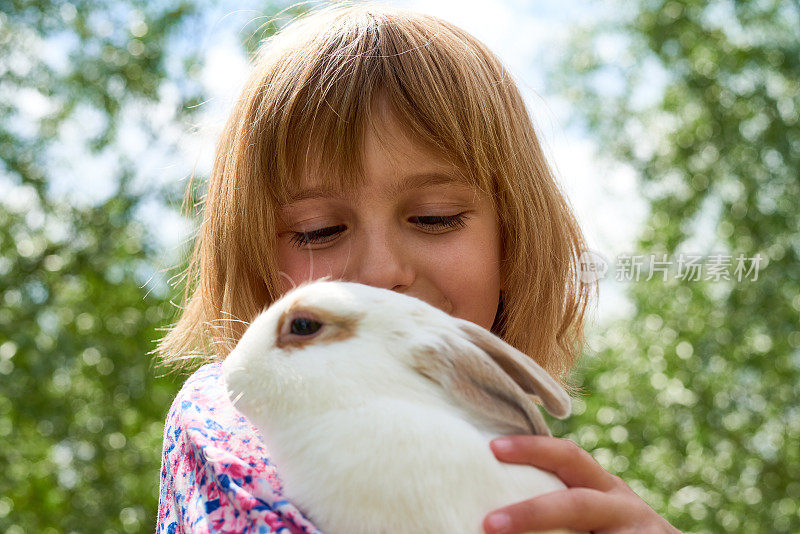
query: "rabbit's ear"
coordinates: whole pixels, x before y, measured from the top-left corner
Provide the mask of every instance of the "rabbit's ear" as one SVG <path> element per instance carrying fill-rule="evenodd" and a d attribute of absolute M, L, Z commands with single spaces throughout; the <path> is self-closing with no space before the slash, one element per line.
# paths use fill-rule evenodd
<path fill-rule="evenodd" d="M 542 402 L 546 410 L 555 417 L 562 419 L 568 416 L 571 410 L 571 401 L 569 396 L 560 384 L 534 360 L 490 332 L 470 322 L 461 320 L 459 327 L 473 343 L 482 349 L 527 393 L 537 396 Z"/>
<path fill-rule="evenodd" d="M 459 321 L 464 337 L 449 339 L 444 348 L 417 354 L 414 365 L 417 371 L 438 383 L 457 402 L 489 418 L 492 422 L 521 433 L 551 435 L 535 401 L 542 400 L 548 411 L 561 418 L 568 415 L 570 407 L 569 397 L 559 384 L 540 367 L 523 354 L 490 333 L 466 321 Z"/>

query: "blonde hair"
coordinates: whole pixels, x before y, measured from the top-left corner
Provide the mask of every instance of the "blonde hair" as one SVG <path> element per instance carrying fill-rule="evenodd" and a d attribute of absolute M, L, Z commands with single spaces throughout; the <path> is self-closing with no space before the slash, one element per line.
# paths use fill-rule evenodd
<path fill-rule="evenodd" d="M 374 103 L 379 95 L 413 138 L 459 167 L 472 185 L 491 196 L 500 224 L 503 261 L 501 265 L 502 295 L 494 332 L 538 362 L 563 384 L 584 345 L 583 321 L 592 286 L 580 282 L 579 256 L 586 247 L 579 227 L 547 164 L 522 98 L 506 69 L 486 46 L 465 31 L 435 17 L 386 6 L 362 3 L 331 5 L 298 18 L 262 46 L 251 75 L 221 134 L 204 204 L 204 214 L 189 267 L 183 313 L 156 349 L 165 361 L 176 364 L 198 355 L 224 359 L 253 318 L 278 297 L 280 282 L 276 254 L 277 208 L 288 200 L 303 169 L 313 162 L 339 187 L 353 187 L 363 178 L 361 146 L 365 130 L 375 118 Z"/>

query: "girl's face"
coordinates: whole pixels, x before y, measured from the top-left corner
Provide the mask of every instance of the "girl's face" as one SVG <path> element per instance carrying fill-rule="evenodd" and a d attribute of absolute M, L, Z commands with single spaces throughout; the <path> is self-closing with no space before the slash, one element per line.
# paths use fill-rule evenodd
<path fill-rule="evenodd" d="M 328 276 L 393 290 L 419 298 L 453 316 L 469 320 L 490 330 L 498 307 L 500 287 L 500 240 L 496 214 L 488 198 L 460 180 L 457 169 L 410 141 L 394 119 L 383 121 L 380 139 L 373 130 L 366 133 L 363 158 L 366 181 L 355 190 L 342 193 L 325 188 L 323 180 L 308 173 L 291 203 L 282 207 L 278 233 L 278 263 L 282 274 L 282 292 L 288 291 L 293 284 Z"/>

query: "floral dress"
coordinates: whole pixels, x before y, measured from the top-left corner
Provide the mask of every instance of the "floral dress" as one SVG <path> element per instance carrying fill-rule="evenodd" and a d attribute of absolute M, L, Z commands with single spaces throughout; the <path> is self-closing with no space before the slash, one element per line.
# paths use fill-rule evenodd
<path fill-rule="evenodd" d="M 268 452 L 255 427 L 232 406 L 227 394 L 219 362 L 203 366 L 189 377 L 175 399 L 167 415 L 164 432 L 157 527 L 157 534 L 230 532 L 243 533 L 279 533 L 284 534 L 321 533 L 295 506 L 283 497 L 281 483 L 275 467 L 270 461 Z"/>

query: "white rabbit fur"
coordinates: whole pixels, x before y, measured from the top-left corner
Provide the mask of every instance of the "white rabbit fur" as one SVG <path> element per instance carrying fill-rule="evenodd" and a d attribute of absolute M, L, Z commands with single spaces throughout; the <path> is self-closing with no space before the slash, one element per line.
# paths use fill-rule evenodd
<path fill-rule="evenodd" d="M 516 402 L 505 388 L 509 378 L 492 384 L 490 394 L 471 383 L 485 379 L 472 373 L 497 372 L 485 350 L 487 341 L 507 351 L 516 351 L 483 328 L 444 313 L 420 300 L 391 291 L 348 282 L 316 281 L 294 288 L 256 318 L 222 365 L 230 396 L 238 409 L 259 429 L 281 479 L 285 496 L 302 510 L 327 534 L 428 533 L 482 533 L 482 519 L 493 509 L 566 487 L 554 474 L 533 467 L 499 462 L 489 448 L 489 440 L 507 433 L 549 433 L 532 399 L 540 400 L 560 418 L 569 413 L 569 397 L 547 373 L 536 376 L 538 391 L 520 393 L 531 406 L 507 406 Z M 288 332 L 296 317 L 307 317 L 323 323 L 318 333 L 306 337 Z M 461 359 L 473 361 L 465 376 L 458 369 Z"/>

